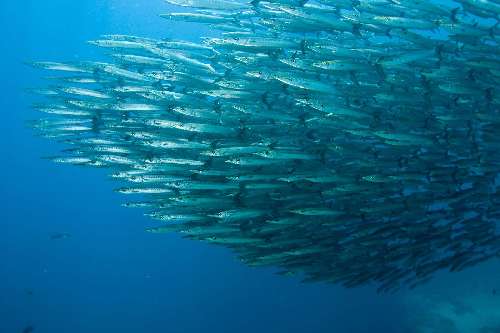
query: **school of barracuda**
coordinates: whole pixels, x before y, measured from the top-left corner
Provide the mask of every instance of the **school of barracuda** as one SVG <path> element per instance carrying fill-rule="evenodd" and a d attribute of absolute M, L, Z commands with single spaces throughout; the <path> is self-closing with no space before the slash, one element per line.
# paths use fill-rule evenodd
<path fill-rule="evenodd" d="M 142 207 L 159 223 L 147 230 L 153 233 L 178 232 L 188 238 L 222 245 L 233 249 L 246 265 L 268 265 L 280 267 L 282 275 L 301 274 L 305 281 L 336 282 L 348 287 L 374 283 L 382 293 L 427 282 L 440 268 L 456 271 L 500 255 L 498 220 L 500 216 L 500 134 L 500 100 L 499 93 L 500 65 L 500 0 L 460 0 L 445 2 L 422 0 L 283 0 L 245 2 L 233 0 L 167 0 L 185 11 L 160 15 L 175 25 L 177 21 L 203 23 L 219 35 L 196 42 L 170 39 L 159 40 L 125 35 L 108 35 L 91 42 L 109 52 L 110 62 L 35 62 L 33 66 L 65 74 L 49 76 L 47 88 L 32 90 L 46 98 L 34 107 L 49 116 L 32 124 L 39 134 L 65 143 L 63 155 L 51 158 L 54 162 L 109 168 L 112 177 L 122 182 L 117 192 L 140 195 L 138 200 L 124 204 L 128 207 Z"/>

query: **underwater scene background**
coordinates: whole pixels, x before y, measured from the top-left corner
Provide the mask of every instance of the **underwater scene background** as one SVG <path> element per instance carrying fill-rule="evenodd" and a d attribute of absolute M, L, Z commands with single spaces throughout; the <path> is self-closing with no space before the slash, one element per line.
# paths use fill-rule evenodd
<path fill-rule="evenodd" d="M 30 88 L 45 86 L 40 72 L 25 64 L 32 60 L 71 61 L 104 59 L 103 52 L 85 42 L 106 34 L 127 34 L 152 38 L 169 38 L 196 41 L 202 36 L 213 36 L 214 32 L 199 24 L 166 21 L 157 15 L 179 9 L 161 1 L 82 0 L 77 2 L 54 0 L 42 2 L 28 0 L 23 2 L 1 2 L 0 7 L 0 27 L 3 32 L 0 42 L 0 105 L 2 112 L 0 149 L 2 178 L 0 196 L 0 332 L 68 332 L 77 333 L 100 332 L 330 332 L 394 332 L 491 333 L 500 332 L 500 270 L 497 257 L 458 273 L 438 272 L 431 281 L 412 290 L 403 288 L 395 293 L 377 293 L 377 286 L 363 286 L 350 289 L 338 285 L 319 282 L 301 284 L 301 276 L 276 276 L 277 268 L 247 267 L 228 249 L 206 243 L 187 240 L 175 233 L 157 234 L 143 232 L 153 224 L 141 211 L 126 209 L 120 206 L 125 200 L 122 194 L 114 192 L 117 184 L 110 180 L 105 169 L 85 168 L 53 163 L 40 157 L 53 155 L 65 146 L 33 135 L 26 122 L 40 117 L 32 107 L 40 98 L 25 91 Z"/>

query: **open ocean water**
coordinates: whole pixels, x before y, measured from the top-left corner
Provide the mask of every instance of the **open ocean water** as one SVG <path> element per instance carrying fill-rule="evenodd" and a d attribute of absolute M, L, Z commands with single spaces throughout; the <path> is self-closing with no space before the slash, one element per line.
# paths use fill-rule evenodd
<path fill-rule="evenodd" d="M 109 179 L 107 170 L 57 164 L 39 157 L 50 156 L 65 146 L 36 136 L 26 123 L 41 116 L 30 107 L 40 98 L 27 93 L 26 89 L 48 85 L 40 78 L 48 75 L 25 65 L 30 61 L 74 61 L 103 58 L 103 53 L 86 42 L 105 34 L 126 34 L 156 38 L 173 38 L 195 41 L 214 32 L 201 25 L 166 21 L 157 15 L 174 10 L 174 6 L 158 0 L 87 0 L 73 1 L 57 0 L 1 1 L 0 6 L 0 111 L 0 310 L 0 333 L 94 333 L 109 332 L 132 333 L 145 332 L 188 333 L 200 332 L 235 333 L 257 332 L 274 333 L 500 333 L 500 268 L 498 257 L 458 273 L 439 273 L 430 282 L 413 290 L 402 289 L 394 293 L 377 293 L 376 286 L 362 286 L 350 289 L 334 284 L 318 283 L 301 283 L 301 276 L 276 276 L 277 269 L 272 267 L 247 267 L 227 248 L 185 239 L 175 233 L 155 234 L 143 232 L 153 222 L 139 210 L 131 210 L 120 206 L 124 201 L 123 195 L 113 191 L 117 185 Z"/>

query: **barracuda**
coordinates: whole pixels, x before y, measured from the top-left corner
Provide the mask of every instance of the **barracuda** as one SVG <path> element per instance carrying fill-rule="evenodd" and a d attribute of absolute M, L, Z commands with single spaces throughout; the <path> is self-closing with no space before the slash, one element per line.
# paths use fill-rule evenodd
<path fill-rule="evenodd" d="M 32 66 L 45 71 L 58 72 L 50 77 L 48 86 L 29 90 L 46 101 L 33 106 L 46 118 L 29 124 L 38 135 L 58 140 L 66 146 L 60 156 L 49 158 L 55 162 L 104 168 L 121 184 L 118 193 L 139 194 L 141 200 L 123 205 L 145 209 L 147 215 L 166 224 L 146 229 L 151 233 L 178 232 L 188 238 L 229 247 L 238 253 L 243 263 L 254 266 L 276 265 L 284 272 L 303 273 L 306 281 L 323 281 L 352 287 L 367 284 L 376 284 L 381 292 L 394 291 L 404 285 L 412 287 L 428 280 L 437 270 L 448 269 L 455 271 L 500 256 L 500 237 L 496 223 L 499 217 L 500 138 L 497 134 L 500 123 L 500 70 L 499 5 L 497 0 L 454 0 L 441 4 L 430 0 L 304 1 L 169 0 L 175 12 L 164 14 L 165 23 L 194 22 L 212 30 L 216 36 L 189 41 L 120 35 L 106 35 L 90 43 L 111 53 L 109 62 L 33 62 Z"/>

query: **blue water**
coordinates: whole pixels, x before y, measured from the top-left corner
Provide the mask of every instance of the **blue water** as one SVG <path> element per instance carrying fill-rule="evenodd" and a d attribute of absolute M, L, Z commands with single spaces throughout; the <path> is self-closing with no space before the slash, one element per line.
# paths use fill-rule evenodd
<path fill-rule="evenodd" d="M 23 89 L 43 85 L 39 72 L 22 63 L 31 60 L 66 60 L 102 57 L 86 41 L 105 33 L 120 33 L 154 37 L 180 37 L 189 39 L 201 35 L 200 28 L 192 25 L 169 25 L 156 15 L 170 8 L 160 0 L 55 0 L 39 1 L 30 0 L 20 2 L 2 1 L 0 7 L 0 176 L 0 333 L 20 332 L 31 324 L 35 333 L 166 332 L 189 332 L 350 333 L 409 333 L 417 308 L 411 299 L 438 294 L 445 303 L 454 298 L 461 300 L 464 289 L 480 295 L 467 303 L 474 308 L 500 305 L 491 290 L 500 286 L 500 271 L 497 261 L 456 275 L 443 275 L 428 286 L 409 293 L 401 292 L 394 295 L 377 295 L 371 287 L 351 289 L 322 284 L 302 284 L 299 279 L 274 275 L 274 269 L 252 268 L 244 266 L 226 249 L 183 239 L 176 235 L 153 235 L 143 231 L 151 222 L 138 211 L 119 207 L 124 197 L 111 191 L 116 185 L 106 177 L 105 171 L 57 165 L 39 157 L 54 154 L 58 147 L 54 142 L 35 137 L 25 122 L 38 117 L 29 107 L 36 100 Z M 69 232 L 72 238 L 54 240 L 49 237 L 53 232 Z M 425 315 L 418 315 L 417 322 L 427 321 Z M 467 332 L 459 327 L 445 332 Z"/>

